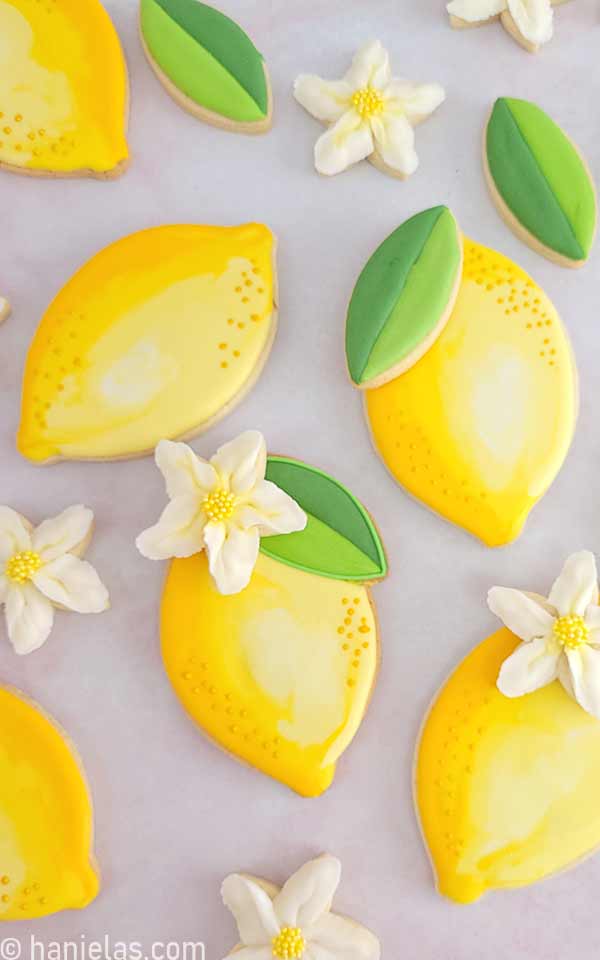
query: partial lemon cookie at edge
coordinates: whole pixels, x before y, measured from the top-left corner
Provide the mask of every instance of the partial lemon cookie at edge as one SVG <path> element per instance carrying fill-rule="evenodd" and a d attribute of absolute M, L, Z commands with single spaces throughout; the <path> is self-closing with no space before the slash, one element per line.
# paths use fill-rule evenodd
<path fill-rule="evenodd" d="M 189 437 L 204 430 L 230 411 L 253 385 L 266 361 L 276 330 L 274 261 L 275 239 L 266 226 L 251 224 L 239 227 L 213 227 L 186 225 L 158 227 L 127 236 L 101 251 L 74 275 L 47 309 L 31 344 L 24 374 L 21 421 L 17 443 L 20 453 L 37 463 L 59 459 L 114 459 L 148 453 L 161 438 Z"/>
<path fill-rule="evenodd" d="M 106 11 L 98 0 L 48 0 L 42 3 L 31 0 L 0 0 L 0 166 L 14 172 L 63 176 L 88 175 L 102 178 L 117 176 L 126 168 L 129 154 L 126 138 L 128 104 L 128 84 L 127 71 L 118 36 Z"/>
<path fill-rule="evenodd" d="M 35 706 L 13 690 L 0 686 L 0 920 L 34 919 L 63 910 L 85 907 L 97 896 L 99 881 L 92 854 L 93 820 L 91 801 L 82 771 L 72 750 L 57 727 Z"/>

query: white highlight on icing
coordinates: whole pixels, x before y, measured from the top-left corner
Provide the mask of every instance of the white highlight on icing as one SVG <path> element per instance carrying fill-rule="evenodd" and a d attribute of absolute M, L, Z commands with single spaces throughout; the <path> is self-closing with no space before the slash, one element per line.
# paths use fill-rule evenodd
<path fill-rule="evenodd" d="M 411 175 L 419 167 L 414 145 L 414 126 L 426 119 L 445 99 L 445 92 L 439 84 L 418 85 L 392 78 L 388 54 L 379 41 L 371 41 L 361 48 L 354 57 L 351 68 L 341 81 L 326 81 L 314 75 L 300 75 L 295 82 L 294 95 L 298 102 L 316 118 L 332 125 L 320 138 L 315 147 L 315 167 L 323 175 L 336 175 L 351 165 L 376 153 L 386 165 L 403 176 Z"/>
<path fill-rule="evenodd" d="M 307 517 L 295 501 L 273 483 L 265 479 L 267 455 L 264 437 L 257 431 L 248 431 L 221 447 L 209 461 L 201 460 L 187 444 L 163 440 L 156 447 L 155 460 L 164 477 L 170 501 L 156 525 L 143 532 L 135 542 L 142 555 L 154 560 L 190 557 L 206 548 L 208 555 L 210 572 L 220 593 L 228 595 L 238 593 L 248 585 L 257 560 L 260 537 L 292 533 L 305 529 Z"/>
<path fill-rule="evenodd" d="M 490 608 L 523 642 L 503 664 L 498 679 L 498 688 L 506 697 L 520 697 L 559 679 L 567 692 L 590 714 L 600 719 L 600 613 L 597 570 L 594 555 L 586 550 L 569 557 L 547 600 L 537 595 L 495 586 L 487 595 Z"/>
<path fill-rule="evenodd" d="M 552 38 L 553 32 L 553 12 L 551 0 L 452 0 L 447 6 L 448 13 L 468 23 L 475 23 L 484 22 L 508 11 L 522 36 L 528 41 L 536 46 L 544 44 Z"/>
<path fill-rule="evenodd" d="M 237 922 L 242 950 L 234 949 L 224 960 L 234 960 L 238 956 L 248 960 L 265 960 L 283 955 L 277 951 L 277 941 L 285 931 L 294 931 L 305 943 L 292 957 L 329 958 L 333 960 L 380 960 L 380 945 L 378 939 L 368 930 L 355 922 L 330 912 L 332 900 L 340 881 L 341 864 L 335 857 L 324 855 L 305 864 L 288 880 L 280 891 L 271 896 L 264 887 L 250 877 L 238 874 L 230 875 L 223 883 L 221 893 L 225 904 L 233 914 Z"/>
<path fill-rule="evenodd" d="M 80 613 L 99 613 L 109 607 L 109 594 L 94 568 L 74 554 L 87 542 L 91 532 L 94 516 L 92 511 L 78 504 L 69 508 L 56 517 L 46 520 L 37 529 L 8 506 L 0 506 L 0 605 L 4 605 L 8 636 L 17 654 L 26 655 L 38 649 L 45 643 L 52 629 L 55 606 Z"/>

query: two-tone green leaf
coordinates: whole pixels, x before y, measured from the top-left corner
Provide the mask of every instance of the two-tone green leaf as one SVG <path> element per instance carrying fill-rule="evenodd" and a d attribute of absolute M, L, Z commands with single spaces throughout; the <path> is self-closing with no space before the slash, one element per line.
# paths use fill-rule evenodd
<path fill-rule="evenodd" d="M 348 312 L 346 330 L 346 355 L 351 378 L 356 385 L 363 388 L 378 386 L 396 377 L 419 359 L 439 335 L 449 316 L 459 288 L 462 266 L 462 241 L 455 218 L 445 206 L 439 206 L 420 213 L 404 223 L 381 244 L 362 271 L 353 293 Z"/>
<path fill-rule="evenodd" d="M 268 83 L 262 57 L 244 31 L 234 22 L 219 11 L 197 0 L 141 0 L 141 31 L 148 52 L 160 70 L 182 94 L 206 111 L 237 123 L 249 124 L 260 123 L 268 117 L 270 107 Z"/>
<path fill-rule="evenodd" d="M 577 149 L 566 135 L 546 113 L 533 103 L 511 98 L 501 98 L 496 101 L 489 120 L 486 133 L 486 161 L 491 184 L 512 215 L 536 243 L 557 256 L 577 265 L 588 258 L 595 234 L 597 217 L 595 188 L 585 164 Z"/>
<path fill-rule="evenodd" d="M 371 519 L 362 505 L 342 484 L 315 468 L 296 460 L 273 456 L 268 459 L 266 477 L 291 496 L 307 514 L 308 522 L 304 531 L 285 535 L 266 537 L 261 540 L 261 552 L 265 555 L 301 570 L 329 578 L 351 581 L 367 582 L 380 579 L 387 574 L 387 563 L 383 545 Z"/>

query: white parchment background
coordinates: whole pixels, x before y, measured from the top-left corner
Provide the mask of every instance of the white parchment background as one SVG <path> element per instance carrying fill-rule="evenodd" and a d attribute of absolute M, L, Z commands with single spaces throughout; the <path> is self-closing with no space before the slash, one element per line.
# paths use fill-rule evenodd
<path fill-rule="evenodd" d="M 95 798 L 97 855 L 104 875 L 101 895 L 89 909 L 28 924 L 3 923 L 0 935 L 48 941 L 109 935 L 113 941 L 205 940 L 208 960 L 220 960 L 235 943 L 235 927 L 219 900 L 220 880 L 239 868 L 280 881 L 310 856 L 326 850 L 341 856 L 345 872 L 335 907 L 374 928 L 387 956 L 429 960 L 593 960 L 600 950 L 600 855 L 565 875 L 519 892 L 492 894 L 475 906 L 459 907 L 437 896 L 411 806 L 411 764 L 416 734 L 427 703 L 459 658 L 497 626 L 484 601 L 488 586 L 498 583 L 546 591 L 568 552 L 585 547 L 600 553 L 600 429 L 598 418 L 600 323 L 598 296 L 599 247 L 583 272 L 565 271 L 542 260 L 514 237 L 496 214 L 485 189 L 480 162 L 481 124 L 497 95 L 525 96 L 546 108 L 578 142 L 600 181 L 600 19 L 595 0 L 578 0 L 556 10 L 556 38 L 535 58 L 524 53 L 498 25 L 457 34 L 448 28 L 441 0 L 222 0 L 223 9 L 244 25 L 268 59 L 277 109 L 272 133 L 255 139 L 233 136 L 203 125 L 174 106 L 143 60 L 136 29 L 136 0 L 105 0 L 124 43 L 132 80 L 131 169 L 118 182 L 48 181 L 0 175 L 0 292 L 10 297 L 15 311 L 0 333 L 0 499 L 37 520 L 81 500 L 96 510 L 97 532 L 89 555 L 111 590 L 113 610 L 99 617 L 60 615 L 46 648 L 24 660 L 17 659 L 0 633 L 0 676 L 39 701 L 69 732 L 84 761 Z M 180 221 L 231 224 L 262 220 L 279 236 L 280 332 L 264 376 L 240 408 L 193 445 L 204 455 L 245 427 L 261 428 L 272 450 L 303 458 L 340 477 L 370 508 L 384 534 L 392 575 L 375 592 L 383 639 L 383 666 L 371 708 L 327 795 L 308 801 L 237 763 L 204 740 L 177 703 L 160 664 L 157 623 L 163 568 L 136 555 L 134 535 L 156 518 L 164 503 L 163 482 L 150 459 L 116 464 L 65 464 L 36 470 L 15 452 L 21 373 L 27 345 L 49 300 L 87 258 L 119 236 L 150 225 Z M 396 487 L 370 448 L 358 396 L 347 380 L 343 350 L 344 310 L 358 272 L 379 242 L 406 217 L 437 202 L 450 204 L 467 234 L 513 258 L 535 277 L 554 300 L 572 336 L 581 374 L 582 406 L 576 438 L 565 467 L 515 546 L 492 552 L 410 500 Z M 407 184 L 388 178 L 366 163 L 334 179 L 321 179 L 312 168 L 312 145 L 322 129 L 291 98 L 292 79 L 301 71 L 339 78 L 358 44 L 375 36 L 389 46 L 396 74 L 444 84 L 448 101 L 416 135 L 422 168 Z"/>

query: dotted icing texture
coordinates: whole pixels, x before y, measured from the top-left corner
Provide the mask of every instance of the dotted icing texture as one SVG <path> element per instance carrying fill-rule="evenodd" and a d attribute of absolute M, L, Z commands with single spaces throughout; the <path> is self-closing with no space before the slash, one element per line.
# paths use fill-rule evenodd
<path fill-rule="evenodd" d="M 60 733 L 41 712 L 12 691 L 0 688 L 0 878 L 0 920 L 34 919 L 65 909 L 84 908 L 97 896 L 99 884 L 91 859 L 92 831 L 92 810 L 87 788 L 77 762 Z"/>
<path fill-rule="evenodd" d="M 526 101 L 501 97 L 495 104 L 487 127 L 486 140 L 487 164 L 494 184 L 503 201 L 522 226 L 537 240 L 552 251 L 573 261 L 587 260 L 596 230 L 596 203 L 595 190 L 589 174 L 577 150 L 559 127 L 537 106 Z"/>
<path fill-rule="evenodd" d="M 517 538 L 532 507 L 548 489 L 564 460 L 573 436 L 577 407 L 577 380 L 570 345 L 561 321 L 547 296 L 519 267 L 500 254 L 465 239 L 465 256 L 462 282 L 453 313 L 437 341 L 414 367 L 384 386 L 366 393 L 366 408 L 376 446 L 393 475 L 414 497 L 493 547 Z"/>
<path fill-rule="evenodd" d="M 520 641 L 504 628 L 479 645 L 456 669 L 436 699 L 425 723 L 417 753 L 415 794 L 424 837 L 430 852 L 440 893 L 456 901 L 469 904 L 488 890 L 526 886 L 573 865 L 600 845 L 600 811 L 595 800 L 600 789 L 600 725 L 567 695 L 558 681 L 530 695 L 514 699 L 505 698 L 495 686 L 500 667 Z"/>
<path fill-rule="evenodd" d="M 118 37 L 106 12 L 98 0 L 3 0 L 0 7 L 0 163 L 34 172 L 110 174 L 128 159 L 128 149 L 126 140 L 127 72 Z"/>
<path fill-rule="evenodd" d="M 165 586 L 162 608 L 162 652 L 167 673 L 184 708 L 207 735 L 229 752 L 304 796 L 317 796 L 330 786 L 338 760 L 353 738 L 363 717 L 376 676 L 378 657 L 377 627 L 366 587 L 320 577 L 260 555 L 249 586 L 238 595 L 225 597 L 217 592 L 210 577 L 205 553 L 172 562 Z"/>
<path fill-rule="evenodd" d="M 233 228 L 188 225 L 159 227 L 128 236 L 101 251 L 74 275 L 48 308 L 31 343 L 25 370 L 18 447 L 22 454 L 37 463 L 57 458 L 110 458 L 149 452 L 160 439 L 189 435 L 224 413 L 257 375 L 272 341 L 274 320 L 273 281 L 273 236 L 265 226 L 252 224 Z"/>
<path fill-rule="evenodd" d="M 195 0 L 141 0 L 141 28 L 143 37 L 151 57 L 176 88 L 201 107 L 235 122 L 250 123 L 263 121 L 269 113 L 269 94 L 263 59 L 243 30 L 230 19 L 215 9 Z"/>

